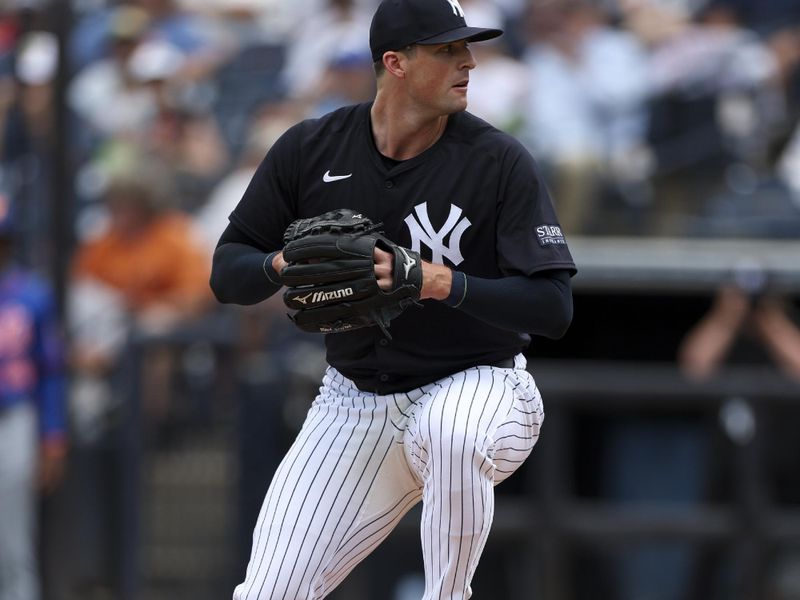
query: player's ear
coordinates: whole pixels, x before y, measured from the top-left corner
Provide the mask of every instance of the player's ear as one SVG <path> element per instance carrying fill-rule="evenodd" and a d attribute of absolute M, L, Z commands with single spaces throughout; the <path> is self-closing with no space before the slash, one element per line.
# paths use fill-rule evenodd
<path fill-rule="evenodd" d="M 405 78 L 406 74 L 406 69 L 407 57 L 400 52 L 392 51 L 386 51 L 382 58 L 383 64 L 386 72 L 398 78 Z"/>

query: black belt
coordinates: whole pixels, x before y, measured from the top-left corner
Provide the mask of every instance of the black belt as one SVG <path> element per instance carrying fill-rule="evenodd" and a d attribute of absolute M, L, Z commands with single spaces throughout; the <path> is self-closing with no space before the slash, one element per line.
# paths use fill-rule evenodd
<path fill-rule="evenodd" d="M 514 361 L 514 357 L 509 357 L 511 358 L 504 359 L 494 363 L 490 366 L 501 368 L 514 368 L 515 364 Z"/>

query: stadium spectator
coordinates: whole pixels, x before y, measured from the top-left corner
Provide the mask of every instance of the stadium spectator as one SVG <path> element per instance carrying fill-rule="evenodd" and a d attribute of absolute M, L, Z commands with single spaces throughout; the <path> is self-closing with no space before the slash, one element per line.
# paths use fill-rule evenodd
<path fill-rule="evenodd" d="M 107 34 L 110 50 L 108 57 L 93 62 L 78 72 L 71 84 L 69 92 L 70 106 L 81 119 L 92 128 L 95 138 L 93 142 L 95 146 L 103 142 L 108 136 L 121 135 L 133 136 L 148 122 L 155 110 L 155 102 L 150 92 L 133 77 L 129 67 L 130 58 L 145 34 L 148 23 L 147 13 L 140 9 L 127 5 L 121 5 L 114 11 Z"/>
<path fill-rule="evenodd" d="M 326 0 L 325 6 L 306 15 L 301 27 L 287 44 L 287 56 L 283 75 L 288 96 L 301 99 L 310 95 L 319 87 L 326 65 L 325 58 L 344 49 L 354 53 L 369 53 L 367 43 L 371 12 L 365 10 L 354 0 Z"/>
<path fill-rule="evenodd" d="M 792 298 L 774 287 L 767 272 L 752 260 L 744 259 L 734 269 L 730 280 L 723 283 L 714 294 L 708 311 L 685 336 L 678 353 L 679 367 L 689 379 L 704 381 L 720 376 L 724 368 L 737 365 L 772 366 L 788 380 L 800 384 L 800 321 Z M 800 499 L 800 482 L 797 459 L 800 451 L 796 429 L 798 410 L 796 406 L 772 406 L 770 410 L 754 412 L 746 398 L 736 401 L 740 425 L 742 417 L 752 422 L 750 430 L 758 429 L 761 433 L 759 452 L 763 461 L 763 493 L 770 503 L 796 506 Z M 787 600 L 796 596 L 798 589 L 796 583 L 800 568 L 796 545 L 791 543 L 778 550 L 767 574 L 765 597 Z"/>
<path fill-rule="evenodd" d="M 151 40 L 139 45 L 130 58 L 129 65 L 132 76 L 152 93 L 155 103 L 152 118 L 142 128 L 139 139 L 134 140 L 136 149 L 168 167 L 174 180 L 177 206 L 188 212 L 194 211 L 204 200 L 213 185 L 217 183 L 229 165 L 229 153 L 210 105 L 197 101 L 181 75 L 189 58 L 175 46 L 160 40 Z M 125 145 L 128 140 L 117 140 Z"/>
<path fill-rule="evenodd" d="M 710 13 L 700 11 L 693 13 L 665 4 L 646 1 L 627 3 L 622 20 L 649 48 L 650 99 L 647 141 L 653 155 L 653 169 L 650 176 L 654 192 L 654 202 L 645 233 L 668 235 L 704 234 L 709 232 L 692 231 L 693 221 L 704 212 L 706 199 L 728 191 L 739 164 L 752 168 L 763 164 L 771 136 L 784 117 L 783 101 L 776 85 L 776 64 L 774 55 L 755 33 L 730 23 L 721 23 Z"/>
<path fill-rule="evenodd" d="M 210 257 L 190 219 L 186 216 L 168 208 L 169 188 L 155 175 L 159 171 L 150 165 L 146 177 L 139 175 L 118 176 L 111 182 L 104 196 L 109 215 L 109 227 L 96 237 L 82 242 L 76 251 L 72 276 L 70 321 L 73 343 L 71 356 L 76 378 L 103 379 L 113 371 L 127 337 L 127 331 L 120 332 L 120 323 L 133 325 L 138 332 L 150 335 L 164 335 L 204 314 L 210 307 L 211 296 L 208 284 Z M 172 354 L 167 350 L 149 355 L 144 380 L 148 387 L 143 395 L 153 418 L 165 417 L 169 404 L 165 382 L 172 365 Z M 98 327 L 104 320 L 110 324 L 110 332 L 99 332 Z M 97 294 L 100 289 L 107 290 L 101 295 Z"/>
<path fill-rule="evenodd" d="M 800 329 L 791 316 L 788 300 L 770 289 L 768 275 L 750 261 L 744 261 L 735 270 L 733 280 L 721 286 L 714 296 L 711 308 L 686 336 L 679 351 L 679 364 L 688 377 L 699 380 L 707 379 L 718 373 L 723 364 L 747 362 L 754 363 L 771 361 L 788 377 L 800 382 Z"/>
<path fill-rule="evenodd" d="M 70 405 L 73 429 L 75 463 L 67 503 L 78 510 L 68 535 L 80 541 L 82 551 L 69 559 L 68 583 L 79 597 L 100 598 L 120 592 L 122 573 L 128 566 L 121 564 L 120 532 L 127 526 L 122 509 L 123 454 L 120 439 L 124 423 L 143 431 L 148 439 L 162 439 L 177 407 L 171 382 L 178 371 L 180 355 L 168 341 L 169 335 L 198 323 L 211 306 L 208 284 L 210 258 L 188 216 L 171 208 L 172 195 L 168 172 L 142 160 L 126 173 L 115 172 L 103 194 L 106 222 L 80 240 L 74 254 L 67 299 L 67 322 L 70 344 Z M 141 339 L 150 340 L 133 369 L 129 359 L 138 347 L 131 345 Z M 132 414 L 141 415 L 141 422 L 131 424 L 124 419 Z M 141 402 L 141 409 L 130 406 L 131 401 Z M 131 385 L 139 391 L 132 397 Z"/>
<path fill-rule="evenodd" d="M 218 31 L 214 21 L 199 14 L 184 10 L 177 0 L 133 0 L 132 4 L 147 12 L 150 22 L 146 39 L 166 42 L 181 51 L 188 58 L 182 66 L 180 77 L 186 81 L 199 81 L 209 78 L 219 65 L 227 56 L 228 48 L 223 44 L 224 36 Z"/>
<path fill-rule="evenodd" d="M 303 99 L 307 107 L 306 114 L 310 117 L 321 116 L 334 109 L 346 105 L 366 101 L 374 96 L 374 73 L 370 53 L 350 48 L 346 48 L 333 52 L 314 89 L 309 90 L 307 96 Z"/>
<path fill-rule="evenodd" d="M 0 178 L 15 204 L 18 233 L 16 242 L 29 265 L 44 269 L 53 251 L 48 238 L 35 233 L 50 226 L 48 205 L 53 167 L 53 126 L 56 113 L 54 105 L 54 80 L 58 59 L 57 41 L 53 34 L 42 30 L 35 30 L 20 35 L 16 48 L 13 71 L 0 79 Z"/>
<path fill-rule="evenodd" d="M 642 159 L 647 117 L 645 102 L 650 89 L 648 58 L 645 49 L 632 34 L 609 26 L 606 15 L 594 4 L 584 0 L 568 0 L 564 2 L 533 3 L 530 11 L 529 46 L 523 58 L 529 69 L 530 91 L 525 123 L 521 135 L 537 158 L 549 172 L 548 182 L 552 188 L 562 227 L 568 234 L 586 233 L 600 227 L 608 228 L 612 223 L 599 215 L 603 187 L 614 187 L 626 197 L 647 174 L 646 156 Z M 642 202 L 634 196 L 628 202 Z"/>
<path fill-rule="evenodd" d="M 772 51 L 776 59 L 779 78 L 787 97 L 787 102 L 792 108 L 795 118 L 800 110 L 800 4 L 792 0 L 760 0 L 756 2 L 748 0 L 710 0 L 708 9 L 716 18 L 756 32 Z"/>
<path fill-rule="evenodd" d="M 210 104 L 196 101 L 192 91 L 194 83 L 187 83 L 180 74 L 190 58 L 177 47 L 163 40 L 140 38 L 136 41 L 126 39 L 118 45 L 119 55 L 88 67 L 73 84 L 70 96 L 73 106 L 99 131 L 79 179 L 85 201 L 93 201 L 108 172 L 130 169 L 140 155 L 147 155 L 163 169 L 169 170 L 174 186 L 174 205 L 189 212 L 203 203 L 210 189 L 222 177 L 229 162 L 229 155 Z M 119 18 L 130 25 L 132 16 L 145 17 L 128 6 Z M 102 107 L 108 105 L 120 106 L 120 111 L 106 111 Z"/>

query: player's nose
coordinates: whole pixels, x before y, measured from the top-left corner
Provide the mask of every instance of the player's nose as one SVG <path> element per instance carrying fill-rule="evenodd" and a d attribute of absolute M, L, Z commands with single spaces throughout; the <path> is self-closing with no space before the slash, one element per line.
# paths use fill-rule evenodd
<path fill-rule="evenodd" d="M 475 68 L 476 64 L 477 64 L 475 59 L 470 49 L 468 47 L 464 49 L 464 56 L 461 68 L 465 68 L 470 70 Z"/>

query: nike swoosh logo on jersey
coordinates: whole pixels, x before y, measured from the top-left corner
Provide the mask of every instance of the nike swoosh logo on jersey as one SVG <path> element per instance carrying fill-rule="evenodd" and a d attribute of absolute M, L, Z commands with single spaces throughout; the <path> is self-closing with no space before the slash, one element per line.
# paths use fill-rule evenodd
<path fill-rule="evenodd" d="M 352 173 L 345 175 L 339 175 L 335 176 L 331 175 L 329 169 L 323 176 L 323 181 L 327 183 L 341 180 L 346 179 L 352 176 Z"/>
<path fill-rule="evenodd" d="M 405 277 L 407 280 L 409 273 L 410 269 L 416 264 L 416 261 L 410 257 L 407 253 L 404 248 L 398 247 L 399 251 L 404 255 L 403 265 L 405 272 Z"/>

